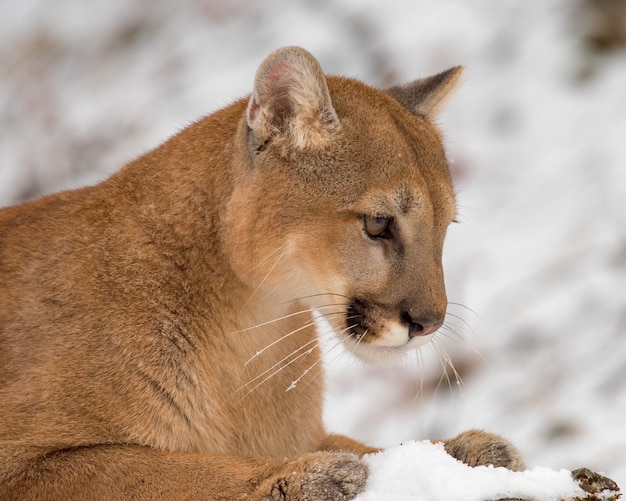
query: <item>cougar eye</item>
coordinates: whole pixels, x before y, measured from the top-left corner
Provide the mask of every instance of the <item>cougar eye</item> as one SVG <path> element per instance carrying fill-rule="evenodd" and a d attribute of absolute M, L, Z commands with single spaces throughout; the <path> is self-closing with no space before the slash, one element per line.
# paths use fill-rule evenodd
<path fill-rule="evenodd" d="M 393 221 L 393 217 L 375 216 L 367 216 L 366 214 L 363 218 L 364 229 L 368 236 L 372 238 L 385 238 L 387 239 L 393 237 L 390 231 L 390 227 Z"/>

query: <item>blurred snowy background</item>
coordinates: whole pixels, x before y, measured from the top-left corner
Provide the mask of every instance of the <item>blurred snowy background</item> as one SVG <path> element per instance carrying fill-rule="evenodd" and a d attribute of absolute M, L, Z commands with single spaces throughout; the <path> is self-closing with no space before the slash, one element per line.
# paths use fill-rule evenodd
<path fill-rule="evenodd" d="M 622 0 L 549 0 L 538 2 L 507 0 L 384 0 L 280 0 L 274 1 L 166 0 L 4 0 L 0 5 L 0 207 L 58 190 L 97 182 L 137 155 L 153 147 L 190 122 L 250 92 L 257 65 L 273 48 L 298 44 L 313 52 L 327 72 L 357 77 L 373 85 L 384 86 L 424 76 L 460 63 L 466 66 L 465 84 L 441 117 L 459 196 L 462 224 L 450 228 L 445 260 L 450 306 L 447 326 L 438 343 L 401 367 L 383 370 L 366 367 L 333 349 L 329 355 L 328 427 L 376 445 L 389 446 L 404 440 L 448 436 L 474 426 L 506 435 L 520 446 L 530 466 L 541 465 L 558 469 L 585 466 L 604 472 L 626 487 L 626 48 L 626 2 Z M 441 361 L 446 352 L 463 382 Z"/>

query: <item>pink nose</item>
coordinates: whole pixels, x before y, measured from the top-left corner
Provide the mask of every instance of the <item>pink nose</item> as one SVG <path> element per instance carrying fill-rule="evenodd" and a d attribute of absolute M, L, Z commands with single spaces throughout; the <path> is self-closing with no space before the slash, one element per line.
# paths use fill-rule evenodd
<path fill-rule="evenodd" d="M 414 318 L 407 312 L 402 313 L 402 319 L 405 324 L 408 324 L 409 330 L 409 339 L 418 336 L 426 336 L 432 334 L 442 326 L 443 322 L 438 320 L 427 318 Z"/>
<path fill-rule="evenodd" d="M 425 322 L 423 323 L 417 323 L 415 329 L 410 325 L 409 332 L 409 337 L 420 336 L 426 336 L 432 334 L 438 330 L 442 326 L 442 322 L 430 323 Z"/>

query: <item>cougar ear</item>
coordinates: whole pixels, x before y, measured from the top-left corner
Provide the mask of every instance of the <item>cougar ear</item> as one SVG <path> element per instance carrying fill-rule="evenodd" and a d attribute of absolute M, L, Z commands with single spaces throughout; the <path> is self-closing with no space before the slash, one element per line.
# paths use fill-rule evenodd
<path fill-rule="evenodd" d="M 279 136 L 286 139 L 289 147 L 301 149 L 318 146 L 326 142 L 334 130 L 339 128 L 340 123 L 332 104 L 328 87 L 324 74 L 317 60 L 307 51 L 298 47 L 285 47 L 272 52 L 263 62 L 256 73 L 254 87 L 247 109 L 247 122 L 254 135 L 259 148 Z"/>
<path fill-rule="evenodd" d="M 457 66 L 448 70 L 432 76 L 416 80 L 407 84 L 392 87 L 386 90 L 389 94 L 406 107 L 413 113 L 432 120 L 440 113 L 447 101 L 453 93 L 460 85 L 463 66 Z"/>

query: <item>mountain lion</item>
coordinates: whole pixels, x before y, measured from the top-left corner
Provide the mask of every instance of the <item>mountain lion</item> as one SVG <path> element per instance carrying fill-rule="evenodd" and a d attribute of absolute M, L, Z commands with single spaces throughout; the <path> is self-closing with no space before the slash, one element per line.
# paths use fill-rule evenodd
<path fill-rule="evenodd" d="M 59 193 L 0 211 L 0 496 L 4 499 L 91 499 L 326 500 L 351 499 L 364 489 L 368 471 L 359 457 L 375 450 L 343 436 L 327 434 L 322 423 L 323 377 L 313 315 L 317 312 L 328 321 L 348 349 L 367 362 L 389 364 L 429 340 L 443 323 L 447 305 L 441 260 L 445 230 L 455 216 L 455 200 L 440 135 L 432 121 L 459 81 L 461 68 L 381 91 L 349 78 L 325 77 L 317 61 L 303 49 L 290 47 L 274 51 L 259 67 L 251 95 L 197 122 L 96 186 Z M 444 443 L 449 453 L 471 465 L 486 464 L 524 468 L 518 453 L 506 439 L 472 430 Z"/>

